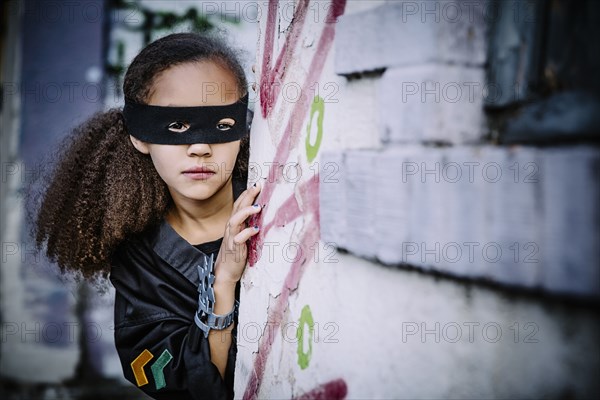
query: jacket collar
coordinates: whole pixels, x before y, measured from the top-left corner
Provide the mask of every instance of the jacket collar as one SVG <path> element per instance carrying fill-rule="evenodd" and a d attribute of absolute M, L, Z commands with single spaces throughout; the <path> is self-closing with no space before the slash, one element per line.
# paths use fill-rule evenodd
<path fill-rule="evenodd" d="M 199 278 L 197 270 L 197 266 L 207 262 L 209 258 L 200 250 L 193 246 L 178 234 L 167 221 L 164 217 L 158 228 L 153 248 L 154 252 L 162 259 L 181 274 L 196 287 L 199 283 Z"/>
<path fill-rule="evenodd" d="M 199 280 L 197 266 L 208 262 L 209 258 L 208 256 L 188 242 L 175 231 L 164 217 L 158 226 L 154 240 L 153 249 L 158 256 L 180 273 L 195 286 L 198 286 Z M 241 193 L 246 190 L 244 181 L 233 180 L 233 185 L 234 201 L 238 198 Z"/>

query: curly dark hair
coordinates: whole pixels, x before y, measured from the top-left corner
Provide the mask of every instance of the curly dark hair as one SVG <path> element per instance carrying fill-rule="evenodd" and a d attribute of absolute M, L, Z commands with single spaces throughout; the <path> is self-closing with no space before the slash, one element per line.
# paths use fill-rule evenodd
<path fill-rule="evenodd" d="M 134 148 L 129 138 L 121 109 L 113 108 L 105 112 L 98 112 L 67 135 L 52 156 L 52 169 L 42 180 L 44 187 L 39 188 L 33 205 L 32 232 L 38 252 L 46 242 L 46 255 L 52 261 L 57 263 L 61 273 L 75 273 L 76 278 L 103 282 L 110 272 L 110 258 L 120 243 L 159 222 L 166 214 L 173 201 L 166 185 L 157 172 L 149 155 L 143 154 Z M 248 83 L 237 53 L 221 37 L 189 33 L 176 33 L 161 38 L 149 44 L 132 61 L 126 73 L 123 86 L 125 99 L 146 104 L 152 92 L 154 79 L 160 72 L 179 64 L 204 61 L 216 62 L 229 69 L 236 79 L 241 96 L 246 95 Z M 246 184 L 248 171 L 249 139 L 247 135 L 240 143 L 240 149 L 233 172 L 234 183 L 242 181 Z"/>

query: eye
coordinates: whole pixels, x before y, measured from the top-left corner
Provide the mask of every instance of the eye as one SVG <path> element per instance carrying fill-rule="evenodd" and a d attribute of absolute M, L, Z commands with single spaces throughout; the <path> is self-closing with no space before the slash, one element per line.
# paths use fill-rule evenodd
<path fill-rule="evenodd" d="M 224 118 L 217 123 L 216 127 L 217 129 L 222 131 L 226 131 L 232 128 L 235 124 L 235 120 L 234 120 L 230 118 Z"/>
<path fill-rule="evenodd" d="M 175 121 L 177 122 L 173 122 L 168 125 L 168 129 L 173 132 L 178 132 L 176 133 L 184 132 L 188 130 L 190 126 L 186 123 L 185 122 Z"/>

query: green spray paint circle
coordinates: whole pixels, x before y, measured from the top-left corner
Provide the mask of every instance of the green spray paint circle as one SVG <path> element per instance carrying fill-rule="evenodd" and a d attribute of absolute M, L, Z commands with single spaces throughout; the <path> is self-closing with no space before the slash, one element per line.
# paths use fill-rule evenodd
<path fill-rule="evenodd" d="M 302 310 L 297 331 L 298 346 L 297 348 L 298 360 L 298 364 L 302 370 L 303 369 L 307 368 L 311 357 L 312 351 L 312 342 L 314 331 L 314 324 L 312 314 L 309 306 L 305 305 Z M 305 323 L 308 327 L 309 334 L 308 341 L 308 350 L 306 353 L 304 350 L 304 327 Z"/>
<path fill-rule="evenodd" d="M 322 98 L 316 95 L 312 103 L 309 121 L 307 128 L 307 134 L 305 143 L 307 156 L 308 161 L 311 162 L 315 159 L 321 144 L 323 133 L 324 102 Z M 317 135 L 316 140 L 314 145 L 311 145 L 310 141 L 311 127 L 314 115 L 318 111 L 317 124 Z"/>

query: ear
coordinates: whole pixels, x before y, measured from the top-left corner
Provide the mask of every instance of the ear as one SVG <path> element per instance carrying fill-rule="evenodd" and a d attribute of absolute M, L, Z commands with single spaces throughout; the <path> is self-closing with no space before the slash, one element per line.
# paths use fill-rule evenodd
<path fill-rule="evenodd" d="M 139 140 L 131 135 L 129 135 L 131 141 L 134 147 L 139 151 L 144 154 L 149 154 L 149 147 L 147 143 L 140 140 Z"/>

